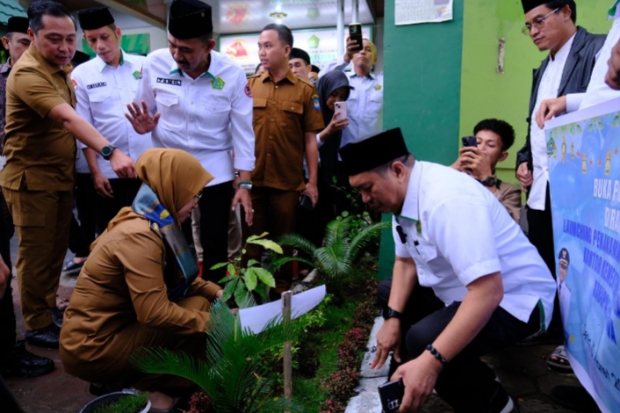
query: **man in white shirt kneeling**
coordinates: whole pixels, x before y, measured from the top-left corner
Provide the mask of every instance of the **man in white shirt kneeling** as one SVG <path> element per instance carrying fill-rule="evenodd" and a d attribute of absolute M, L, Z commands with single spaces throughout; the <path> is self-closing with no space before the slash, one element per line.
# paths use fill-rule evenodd
<path fill-rule="evenodd" d="M 405 389 L 401 412 L 415 411 L 425 403 L 433 390 L 458 412 L 509 412 L 514 404 L 491 370 L 479 357 L 516 342 L 540 330 L 545 330 L 551 318 L 555 293 L 555 283 L 546 265 L 515 222 L 493 194 L 478 182 L 451 168 L 432 163 L 417 161 L 408 151 L 399 128 L 373 135 L 362 142 L 347 145 L 340 150 L 352 186 L 360 191 L 363 202 L 382 213 L 393 213 L 393 232 L 396 256 L 391 291 L 384 316 L 386 320 L 377 337 L 377 354 L 371 366 L 376 369 L 384 364 L 391 350 L 397 361 L 409 360 L 397 369 L 390 380 L 403 380 Z M 429 294 L 430 290 L 443 303 L 417 304 L 412 313 L 406 313 L 409 298 L 418 293 Z M 410 324 L 405 327 L 404 315 Z"/>

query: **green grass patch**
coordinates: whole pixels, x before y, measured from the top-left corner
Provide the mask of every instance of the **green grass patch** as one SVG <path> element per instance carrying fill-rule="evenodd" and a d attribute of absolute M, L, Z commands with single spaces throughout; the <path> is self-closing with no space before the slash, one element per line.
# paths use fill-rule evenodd
<path fill-rule="evenodd" d="M 129 395 L 105 406 L 100 406 L 94 409 L 92 413 L 138 413 L 145 407 L 150 397 L 149 393 L 141 393 L 134 395 Z"/>

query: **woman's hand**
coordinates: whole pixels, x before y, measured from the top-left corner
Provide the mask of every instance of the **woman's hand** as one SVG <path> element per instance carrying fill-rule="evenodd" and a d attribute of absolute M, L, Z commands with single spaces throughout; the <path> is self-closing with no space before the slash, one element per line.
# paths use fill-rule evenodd
<path fill-rule="evenodd" d="M 347 117 L 340 119 L 339 118 L 341 114 L 339 113 L 335 113 L 331 121 L 327 126 L 320 134 L 322 139 L 323 138 L 333 134 L 338 131 L 341 131 L 346 128 L 349 124 L 349 120 Z"/>

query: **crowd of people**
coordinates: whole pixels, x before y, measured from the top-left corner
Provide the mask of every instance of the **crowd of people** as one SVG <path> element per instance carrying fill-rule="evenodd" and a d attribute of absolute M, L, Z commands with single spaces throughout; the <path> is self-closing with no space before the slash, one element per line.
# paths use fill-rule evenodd
<path fill-rule="evenodd" d="M 381 284 L 377 293 L 385 321 L 378 335 L 374 368 L 382 366 L 392 351 L 391 379 L 402 379 L 406 390 L 401 411 L 412 411 L 423 405 L 433 390 L 458 412 L 510 412 L 513 402 L 480 356 L 519 341 L 534 341 L 547 331 L 563 336 L 557 296 L 544 121 L 620 95 L 620 18 L 617 13 L 609 36 L 595 35 L 576 25 L 577 7 L 573 0 L 523 0 L 525 32 L 547 57 L 534 74 L 526 145 L 518 152 L 516 174 L 522 188 L 498 180 L 495 170 L 515 141 L 513 126 L 499 119 L 481 119 L 451 167 L 416 160 L 398 128 L 383 132 L 383 74 L 374 72 L 378 52 L 371 40 L 347 41 L 344 57 L 320 71 L 305 51 L 294 47 L 293 33 L 283 24 L 266 25 L 258 38 L 260 64 L 251 77 L 225 55 L 215 51 L 211 6 L 197 0 L 174 0 L 170 6 L 167 49 L 156 50 L 143 58 L 120 49 L 121 30 L 106 6 L 78 12 L 83 37 L 97 56 L 85 62 L 76 61 L 77 25 L 67 8 L 51 0 L 37 0 L 28 8 L 28 18 L 11 17 L 3 43 L 11 58 L 0 69 L 0 124 L 6 165 L 0 174 L 0 374 L 4 377 L 36 377 L 54 370 L 54 361 L 28 352 L 24 344 L 58 349 L 66 372 L 90 382 L 93 394 L 128 386 L 152 392 L 153 411 L 170 411 L 175 397 L 192 386 L 186 379 L 140 374 L 128 359 L 138 347 L 157 345 L 202 356 L 210 305 L 223 295 L 219 283 L 227 269 L 212 267 L 240 254 L 243 238 L 268 232 L 271 239 L 299 230 L 319 245 L 326 224 L 351 206 L 342 192 L 356 189 L 372 210 L 392 214 L 396 261 L 392 279 Z M 25 341 L 16 341 L 12 295 L 9 241 L 15 230 L 18 238 L 17 275 L 26 332 Z M 276 284 L 268 296 L 273 301 L 292 287 L 293 266 L 285 266 L 275 274 Z M 61 272 L 80 273 L 69 303 L 56 297 Z M 558 370 L 571 370 L 561 346 L 547 361 Z M 262 248 L 251 244 L 243 259 L 261 262 Z M 527 237 L 522 230 L 521 191 L 526 192 Z M 68 246 L 74 254 L 63 265 Z M 72 215 L 76 205 L 79 221 Z"/>

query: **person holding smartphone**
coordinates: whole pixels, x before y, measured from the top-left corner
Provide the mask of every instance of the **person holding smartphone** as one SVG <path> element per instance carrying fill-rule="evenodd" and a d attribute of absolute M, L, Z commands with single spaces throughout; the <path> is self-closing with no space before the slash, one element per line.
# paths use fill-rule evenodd
<path fill-rule="evenodd" d="M 505 160 L 508 156 L 508 149 L 514 144 L 515 134 L 513 127 L 505 121 L 494 119 L 484 119 L 476 125 L 473 132 L 475 136 L 464 138 L 463 146 L 460 150 L 458 159 L 453 163 L 452 168 L 469 174 L 494 194 L 518 224 L 521 214 L 521 190 L 513 185 L 498 179 L 495 172 L 497 164 Z M 468 140 L 472 140 L 471 145 Z"/>

